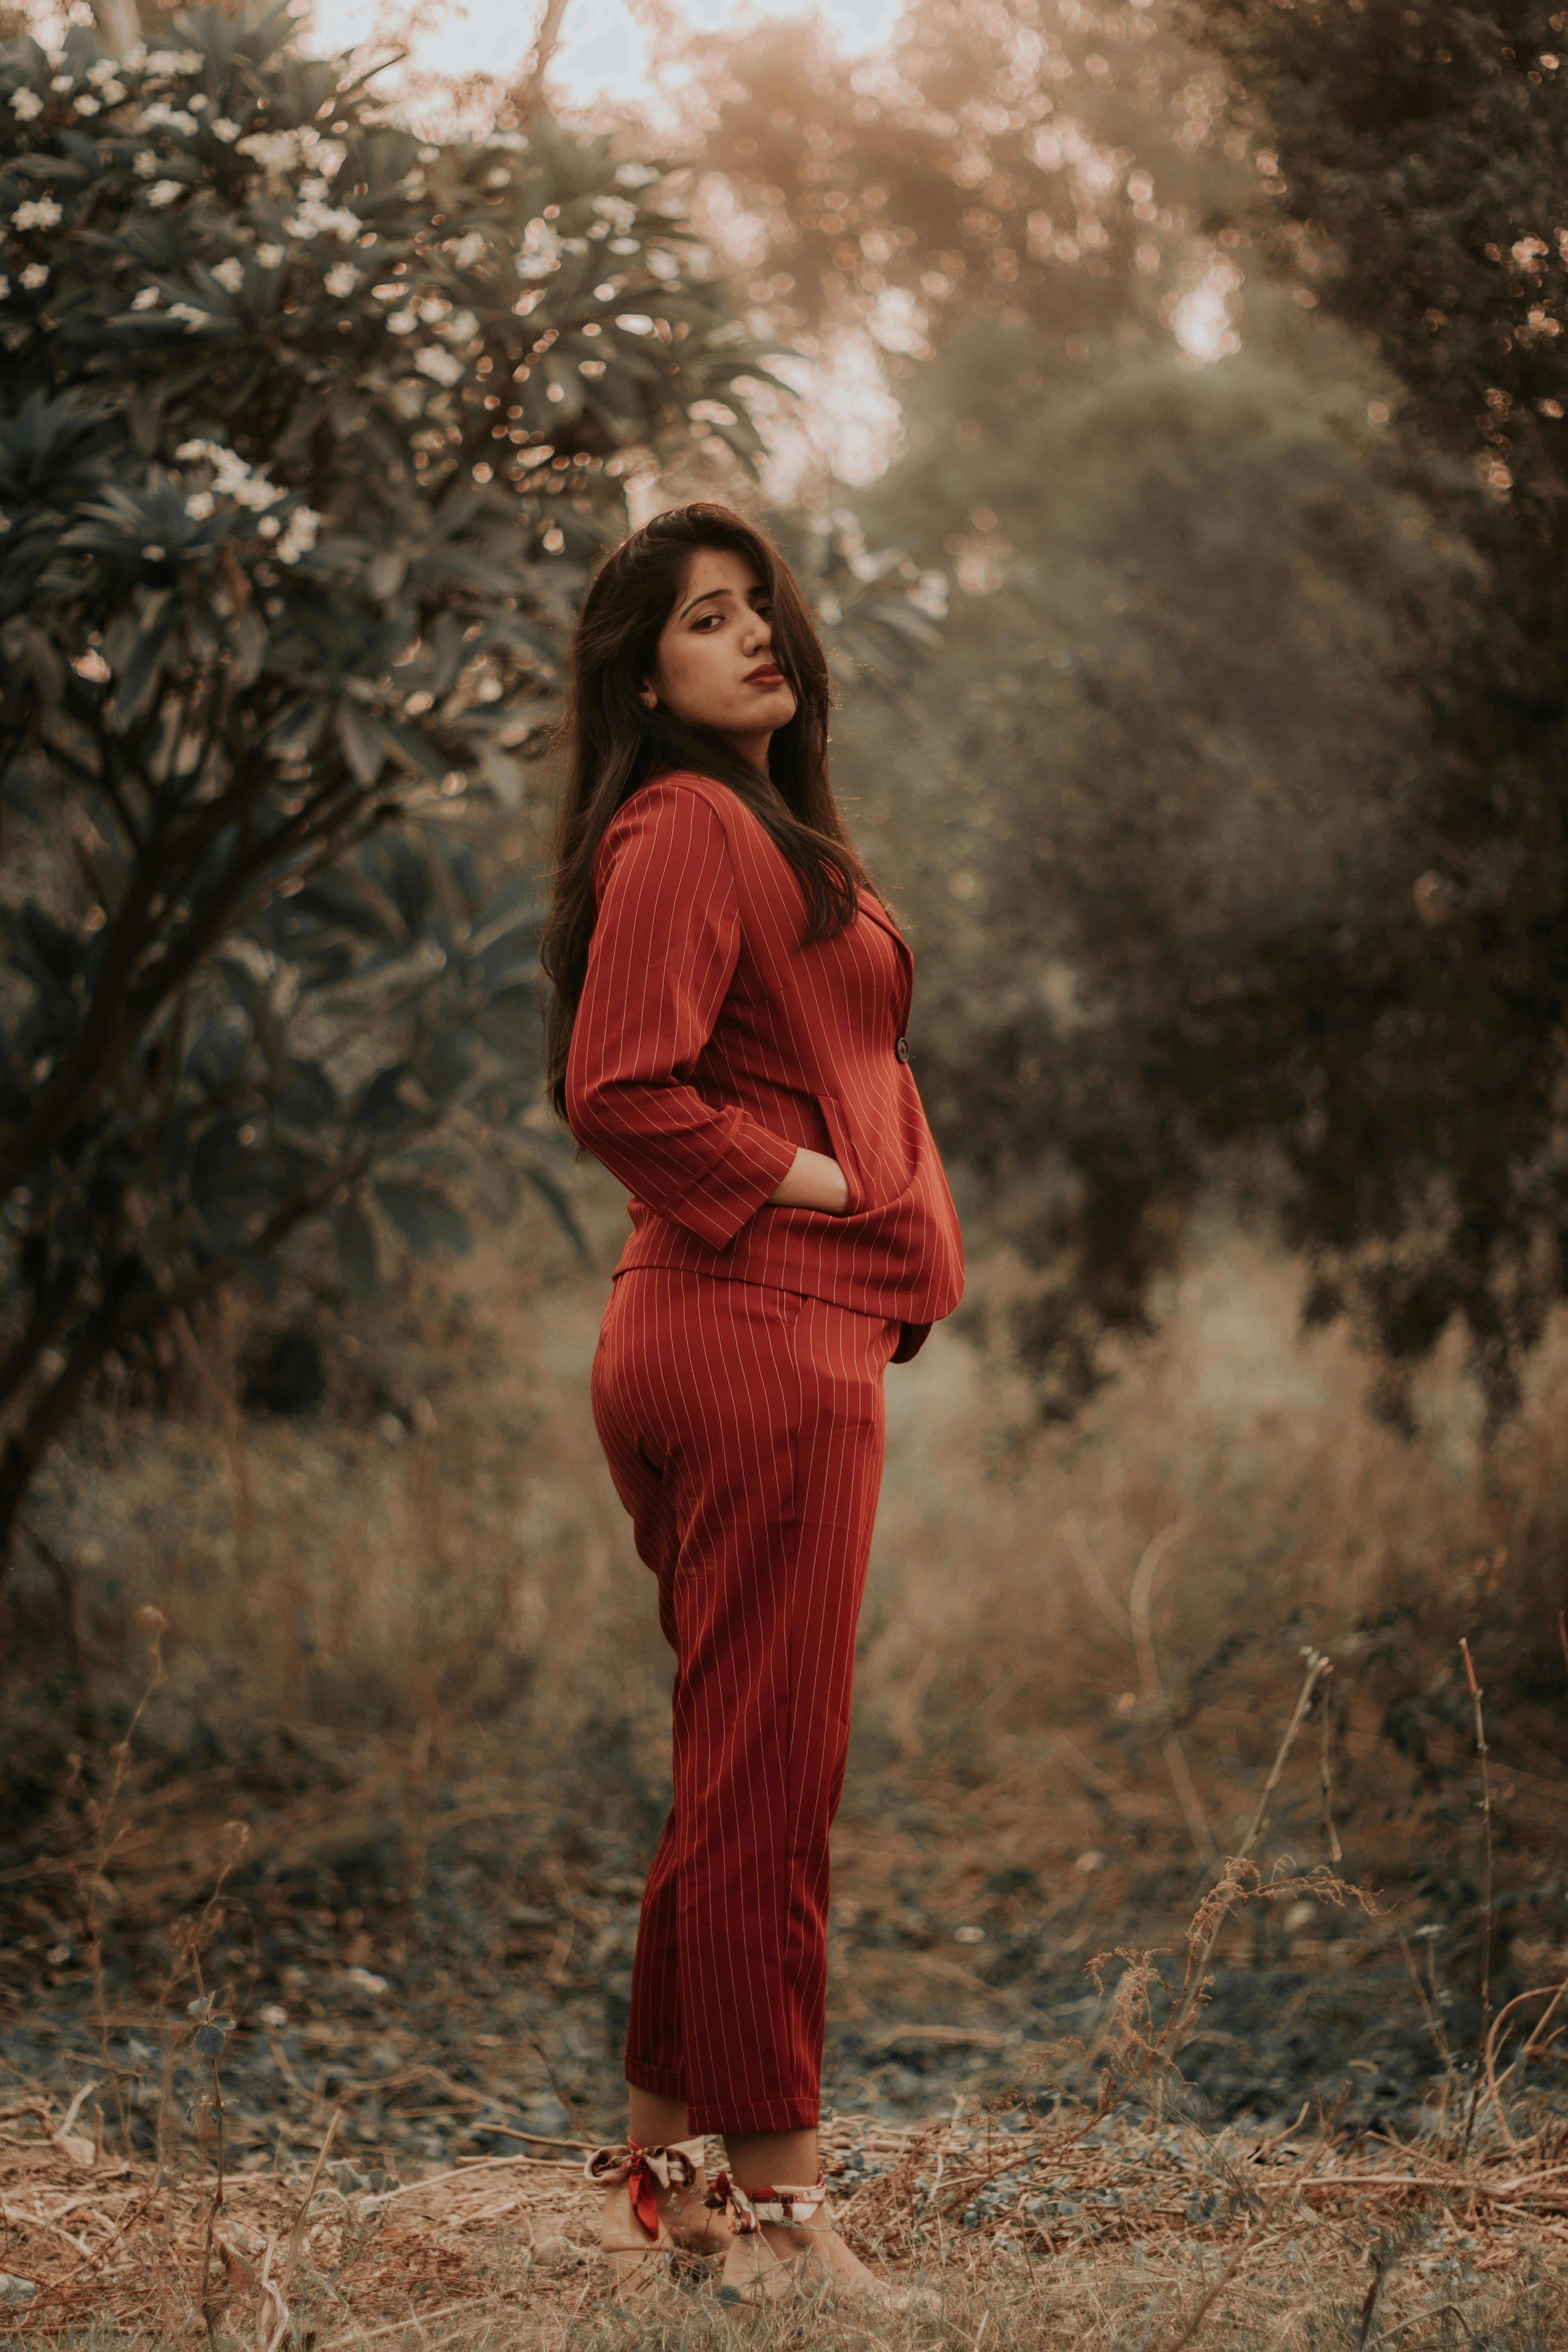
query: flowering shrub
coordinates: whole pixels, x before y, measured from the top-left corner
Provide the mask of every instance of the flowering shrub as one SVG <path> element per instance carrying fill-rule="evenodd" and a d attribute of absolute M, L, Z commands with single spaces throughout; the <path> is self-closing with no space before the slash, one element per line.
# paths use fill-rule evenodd
<path fill-rule="evenodd" d="M 288 15 L 206 10 L 177 19 L 178 46 L 107 57 L 84 26 L 51 53 L 26 38 L 0 49 L 0 803 L 39 891 L 0 908 L 12 973 L 0 1036 L 1 1403 L 19 1415 L 0 1469 L 0 1558 L 33 1469 L 94 1372 L 241 1267 L 266 1276 L 270 1253 L 307 1219 L 332 1221 L 343 1283 L 363 1289 L 389 1225 L 416 1249 L 467 1241 L 455 1186 L 504 1213 L 523 1177 L 567 1211 L 542 1145 L 518 1122 L 537 1094 L 532 909 L 524 885 L 497 880 L 462 810 L 471 799 L 517 803 L 589 557 L 623 527 L 626 456 L 714 432 L 744 455 L 756 446 L 739 378 L 758 368 L 720 285 L 695 281 L 658 174 L 544 119 L 438 147 L 391 121 L 339 65 L 294 53 Z"/>

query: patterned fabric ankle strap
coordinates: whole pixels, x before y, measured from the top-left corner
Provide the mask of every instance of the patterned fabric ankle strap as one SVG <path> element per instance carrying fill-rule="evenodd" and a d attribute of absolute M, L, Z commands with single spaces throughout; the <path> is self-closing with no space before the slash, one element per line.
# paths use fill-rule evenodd
<path fill-rule="evenodd" d="M 763 2222 L 785 2225 L 812 2223 L 820 2217 L 827 2220 L 826 2186 L 821 2173 L 814 2184 L 799 2186 L 760 2186 L 749 2191 L 741 2188 L 726 2172 L 719 2172 L 704 2201 L 709 2207 L 724 2212 L 732 2231 L 738 2235 L 754 2234 Z"/>
<path fill-rule="evenodd" d="M 700 2137 L 665 2146 L 647 2147 L 630 2139 L 625 2144 L 603 2146 L 590 2152 L 584 2168 L 585 2179 L 605 2189 L 627 2184 L 632 2210 L 640 2227 L 650 2239 L 657 2241 L 659 2233 L 658 2189 L 692 2187 L 705 2161 L 705 2142 Z"/>

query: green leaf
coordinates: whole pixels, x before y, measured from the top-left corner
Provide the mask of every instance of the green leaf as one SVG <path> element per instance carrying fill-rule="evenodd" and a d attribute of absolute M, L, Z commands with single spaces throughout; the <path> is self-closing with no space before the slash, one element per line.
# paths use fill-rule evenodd
<path fill-rule="evenodd" d="M 386 1214 L 416 1255 L 426 1260 L 434 1256 L 438 1246 L 444 1245 L 463 1255 L 472 1247 L 468 1227 L 459 1212 L 441 1194 L 429 1188 L 400 1185 L 388 1182 L 376 1185 L 376 1198 Z"/>
<path fill-rule="evenodd" d="M 564 1189 L 551 1172 L 531 1161 L 524 1167 L 523 1173 L 549 1206 L 584 1265 L 592 1265 L 592 1256 L 586 1241 L 578 1223 Z"/>
<path fill-rule="evenodd" d="M 384 730 L 351 698 L 346 697 L 338 704 L 335 732 L 352 770 L 363 785 L 374 786 L 385 766 L 390 749 Z"/>
<path fill-rule="evenodd" d="M 374 1226 L 361 1207 L 352 1201 L 334 1210 L 330 1220 L 335 1234 L 338 1275 L 350 1297 L 362 1301 L 373 1296 L 379 1287 L 378 1252 Z"/>

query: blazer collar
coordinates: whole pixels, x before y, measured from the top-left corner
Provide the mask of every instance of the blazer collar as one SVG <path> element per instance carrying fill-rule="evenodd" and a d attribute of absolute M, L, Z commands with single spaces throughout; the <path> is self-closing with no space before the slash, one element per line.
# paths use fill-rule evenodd
<path fill-rule="evenodd" d="M 889 935 L 900 950 L 904 957 L 912 964 L 912 953 L 892 917 L 870 891 L 862 888 L 858 894 L 859 908 L 879 923 Z"/>

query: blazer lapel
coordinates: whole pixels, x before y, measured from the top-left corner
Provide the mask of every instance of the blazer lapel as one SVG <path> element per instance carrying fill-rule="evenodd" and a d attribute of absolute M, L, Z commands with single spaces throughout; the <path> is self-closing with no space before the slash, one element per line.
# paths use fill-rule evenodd
<path fill-rule="evenodd" d="M 902 978 L 903 1008 L 900 1017 L 900 1027 L 907 1024 L 912 1002 L 913 957 L 911 951 L 889 913 L 870 892 L 863 889 L 858 894 L 860 910 L 869 916 L 888 933 L 899 950 Z"/>

